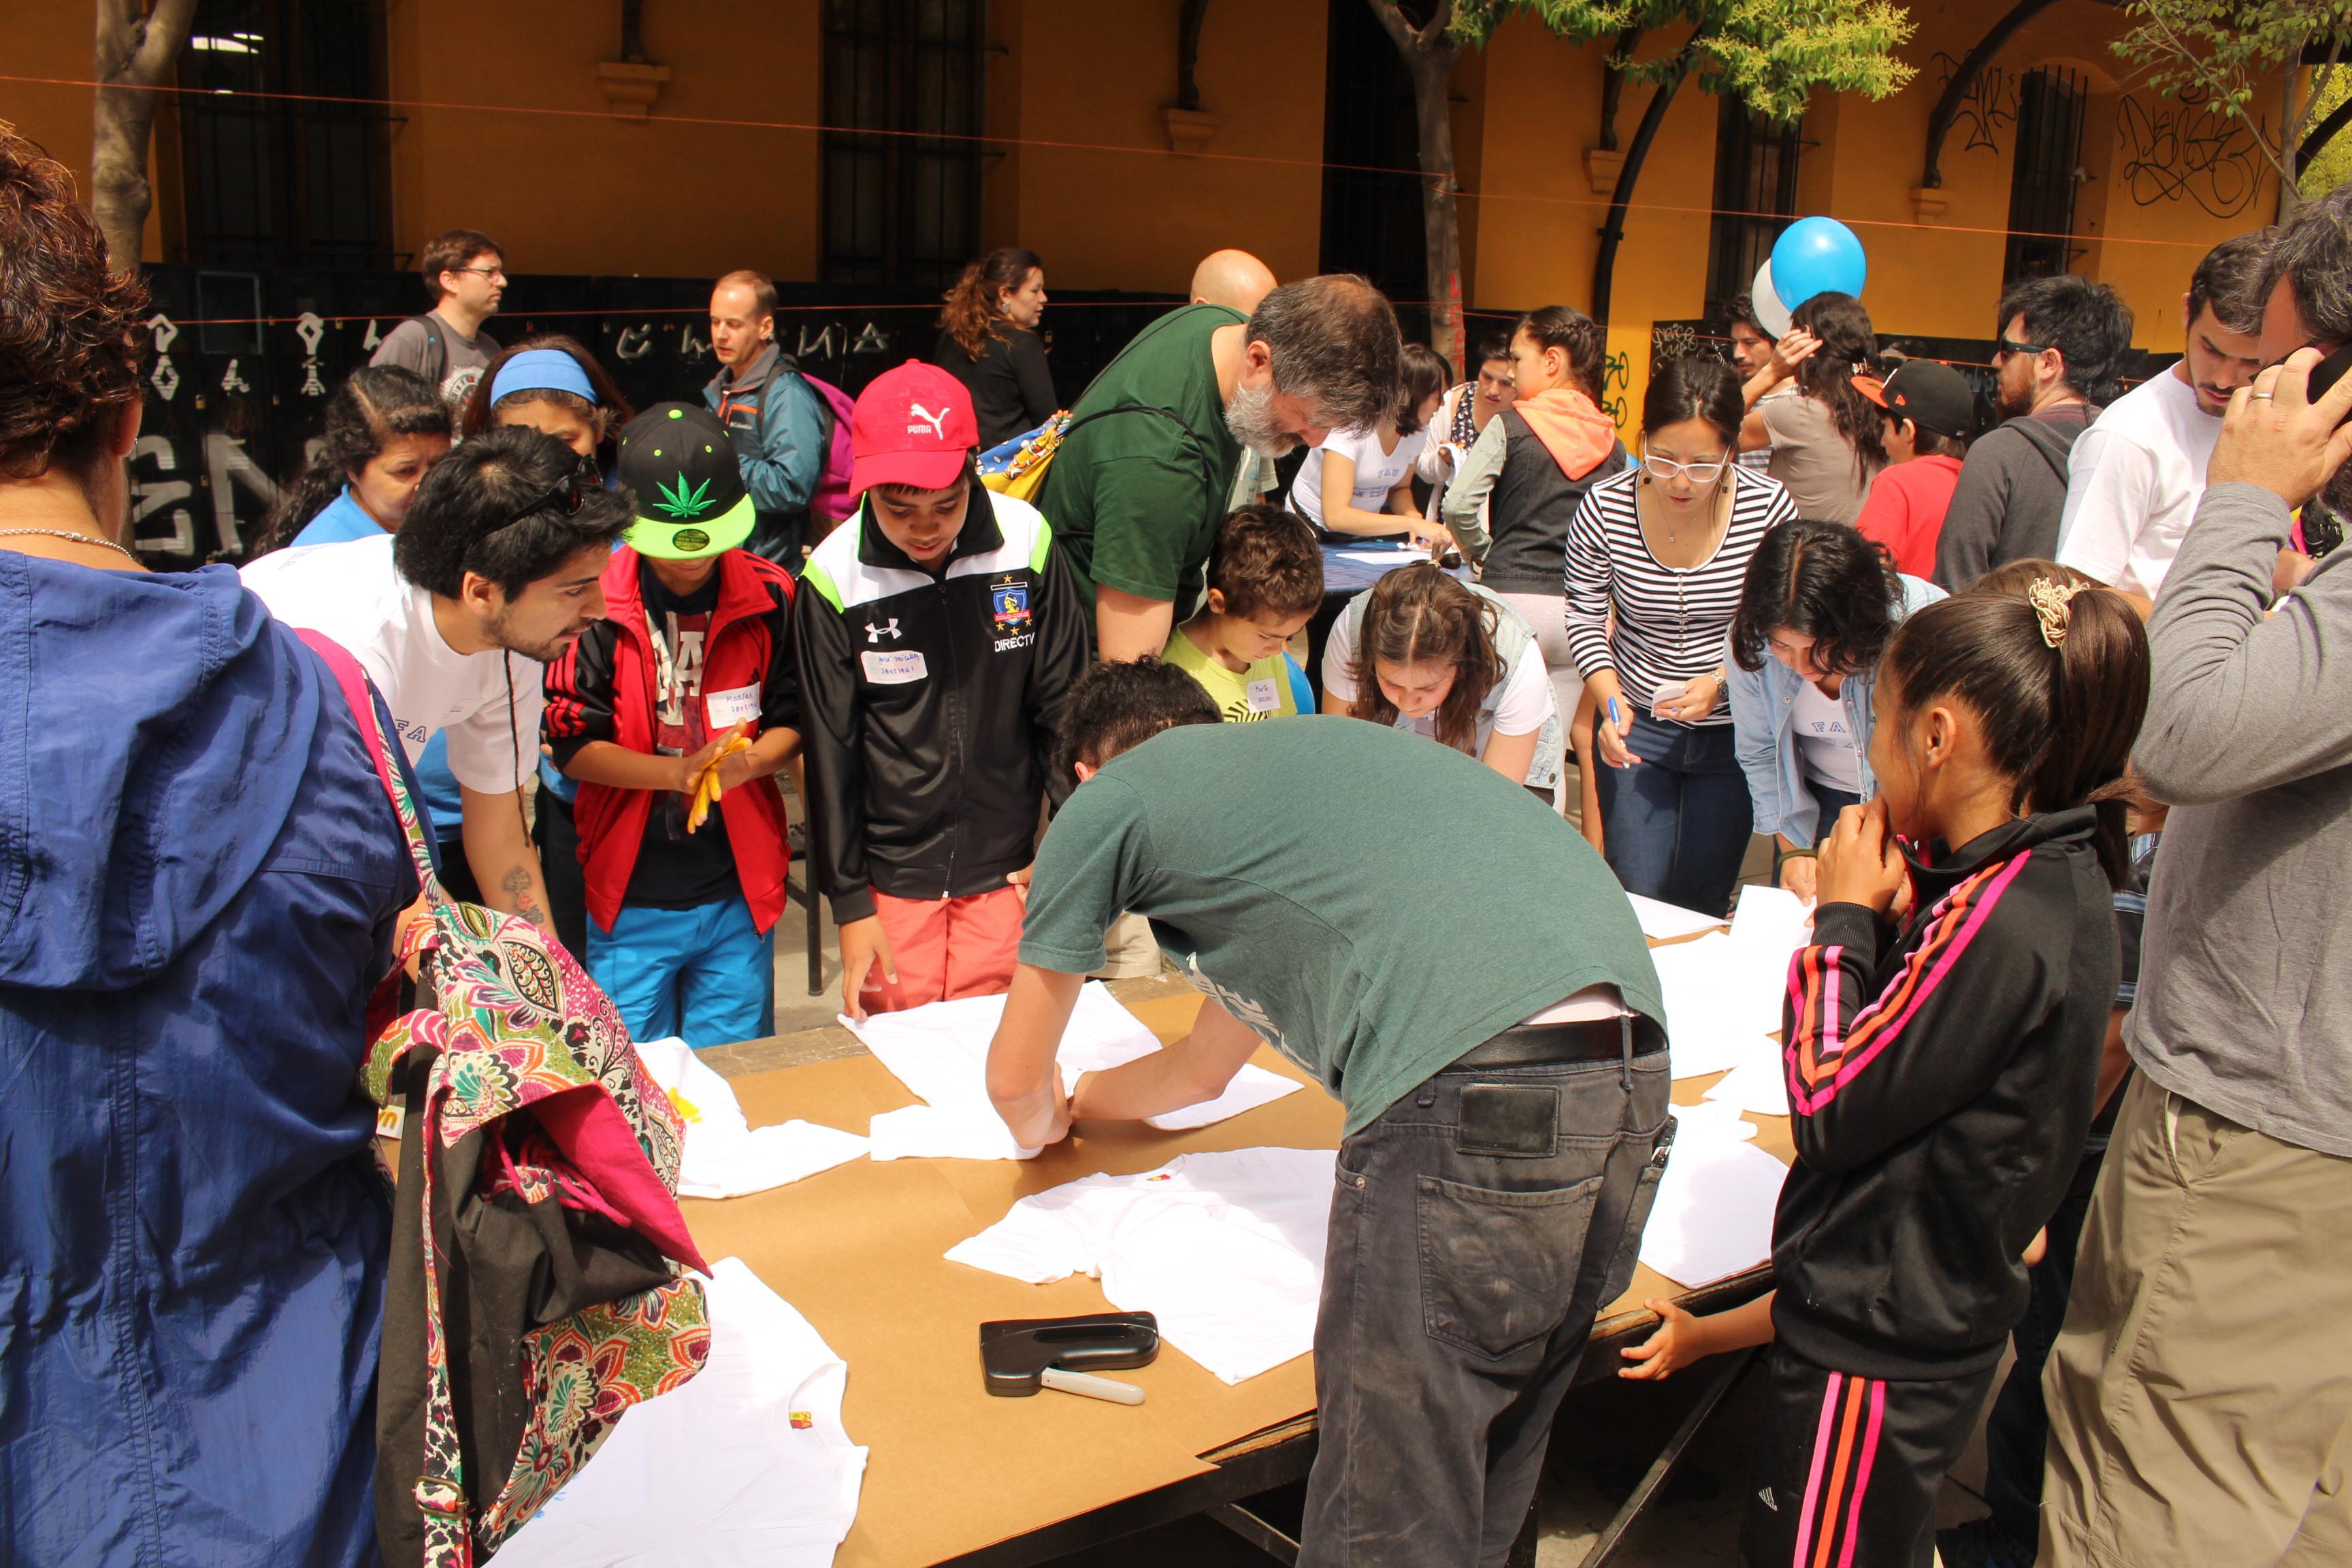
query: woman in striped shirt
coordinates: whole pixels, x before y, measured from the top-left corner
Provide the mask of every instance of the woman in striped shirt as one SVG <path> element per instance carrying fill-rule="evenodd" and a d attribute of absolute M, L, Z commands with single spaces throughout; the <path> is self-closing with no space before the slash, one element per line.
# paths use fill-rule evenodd
<path fill-rule="evenodd" d="M 1725 700 L 1724 650 L 1748 562 L 1768 530 L 1795 514 L 1781 485 L 1735 462 L 1743 407 L 1739 385 L 1729 368 L 1712 359 L 1685 359 L 1658 365 L 1645 395 L 1642 464 L 1591 488 L 1576 514 L 1567 544 L 1566 598 L 1571 652 L 1599 711 L 1595 745 L 1603 766 L 1597 779 L 1608 860 L 1628 890 L 1716 915 L 1727 913 L 1749 837 L 1751 807 Z"/>

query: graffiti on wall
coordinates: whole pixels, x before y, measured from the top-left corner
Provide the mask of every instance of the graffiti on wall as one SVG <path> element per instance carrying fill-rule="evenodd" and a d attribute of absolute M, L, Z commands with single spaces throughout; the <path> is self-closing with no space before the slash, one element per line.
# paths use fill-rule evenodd
<path fill-rule="evenodd" d="M 1952 121 L 1951 131 L 1963 138 L 1960 152 L 1986 150 L 1998 155 L 2001 151 L 2000 134 L 2016 122 L 2019 82 L 2018 74 L 1994 64 L 1980 71 L 1968 85 Z M 1962 61 L 1947 52 L 1938 51 L 1932 57 L 1939 70 L 1939 88 L 1948 88 Z"/>
<path fill-rule="evenodd" d="M 2124 97 L 2118 111 L 2118 150 L 2124 188 L 2140 207 L 2191 200 L 2214 219 L 2232 219 L 2243 214 L 2263 191 L 2266 163 L 2253 130 L 2224 105 L 2201 89 L 2189 89 L 2171 98 L 2148 100 L 2136 94 Z"/>
<path fill-rule="evenodd" d="M 1609 353 L 1604 359 L 1602 395 L 1598 405 L 1612 420 L 1622 427 L 1626 423 L 1628 409 L 1627 395 L 1631 380 L 1630 353 L 1622 350 Z"/>

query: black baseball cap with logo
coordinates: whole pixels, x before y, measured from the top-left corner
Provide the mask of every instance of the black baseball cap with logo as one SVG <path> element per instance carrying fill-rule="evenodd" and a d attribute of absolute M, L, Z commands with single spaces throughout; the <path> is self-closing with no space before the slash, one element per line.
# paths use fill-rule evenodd
<path fill-rule="evenodd" d="M 1917 359 L 1904 361 L 1875 390 L 1858 376 L 1853 384 L 1897 421 L 1909 420 L 1924 430 L 1957 439 L 1967 437 L 1974 420 L 1974 395 L 1965 377 L 1951 366 L 1937 361 Z"/>
<path fill-rule="evenodd" d="M 625 532 L 625 542 L 642 555 L 672 560 L 699 559 L 742 545 L 753 528 L 756 513 L 726 430 L 710 412 L 699 405 L 673 402 L 653 405 L 629 422 L 619 434 L 618 480 L 634 493 L 637 521 Z"/>

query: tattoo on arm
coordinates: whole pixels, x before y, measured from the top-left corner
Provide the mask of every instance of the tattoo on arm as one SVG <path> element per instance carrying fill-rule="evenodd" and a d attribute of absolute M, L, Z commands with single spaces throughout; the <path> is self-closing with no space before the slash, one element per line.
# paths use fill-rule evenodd
<path fill-rule="evenodd" d="M 499 886 L 513 905 L 512 912 L 544 930 L 551 930 L 551 921 L 529 895 L 532 879 L 527 868 L 520 864 L 509 868 L 500 879 Z"/>

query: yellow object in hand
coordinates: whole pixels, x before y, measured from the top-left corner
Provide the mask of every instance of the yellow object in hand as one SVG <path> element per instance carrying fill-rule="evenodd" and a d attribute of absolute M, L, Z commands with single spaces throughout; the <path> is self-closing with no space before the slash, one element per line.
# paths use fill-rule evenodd
<path fill-rule="evenodd" d="M 698 830 L 707 818 L 710 807 L 718 802 L 722 793 L 718 774 L 720 764 L 727 757 L 750 749 L 751 742 L 739 734 L 731 737 L 721 746 L 718 754 L 697 777 L 687 826 L 689 834 Z"/>

